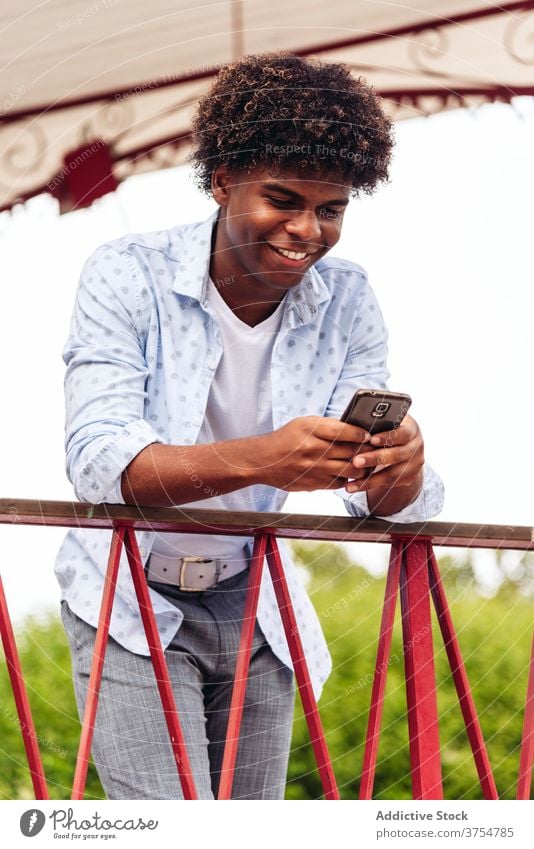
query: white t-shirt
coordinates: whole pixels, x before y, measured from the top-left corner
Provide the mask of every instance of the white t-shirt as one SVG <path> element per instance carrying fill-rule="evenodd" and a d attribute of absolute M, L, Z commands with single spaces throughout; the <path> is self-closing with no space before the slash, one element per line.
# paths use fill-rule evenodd
<path fill-rule="evenodd" d="M 239 319 L 225 302 L 210 278 L 208 290 L 208 306 L 218 322 L 223 350 L 208 397 L 205 417 L 197 439 L 197 444 L 210 443 L 267 433 L 273 430 L 270 370 L 273 344 L 280 329 L 285 298 L 280 303 L 270 317 L 255 326 L 248 325 Z M 159 533 L 152 549 L 153 553 L 166 556 L 201 555 L 231 559 L 232 554 L 242 553 L 244 538 L 231 536 Z M 182 510 L 190 506 L 197 509 L 255 510 L 254 501 L 250 496 L 250 486 L 236 491 L 178 505 Z"/>

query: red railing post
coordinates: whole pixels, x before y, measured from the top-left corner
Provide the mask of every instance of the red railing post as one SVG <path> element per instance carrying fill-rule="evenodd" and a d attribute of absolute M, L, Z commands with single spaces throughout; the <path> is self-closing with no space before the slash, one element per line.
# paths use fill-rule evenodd
<path fill-rule="evenodd" d="M 428 562 L 428 546 L 426 541 L 413 540 L 406 542 L 401 570 L 400 587 L 405 667 L 413 798 L 419 800 L 443 798 L 435 675 L 430 604 Z"/>
<path fill-rule="evenodd" d="M 370 800 L 372 796 L 378 751 L 380 731 L 391 646 L 393 629 L 403 553 L 403 544 L 401 540 L 392 544 L 385 593 L 372 689 L 370 710 L 369 714 L 359 796 L 360 800 Z"/>
<path fill-rule="evenodd" d="M 280 613 L 293 664 L 296 680 L 310 733 L 311 741 L 319 771 L 326 799 L 340 799 L 339 794 L 315 698 L 292 603 L 275 536 L 270 532 L 267 544 L 267 558 Z"/>
<path fill-rule="evenodd" d="M 488 799 L 499 799 L 488 756 L 435 556 L 430 541 L 409 539 L 393 543 L 388 574 L 374 677 L 360 789 L 360 799 L 372 798 L 384 696 L 399 579 L 402 583 L 401 598 L 411 760 L 414 798 L 442 798 L 441 768 L 434 668 L 434 658 L 429 598 L 431 591 L 461 708 L 484 795 Z M 532 687 L 534 691 L 534 672 Z"/>
<path fill-rule="evenodd" d="M 498 800 L 498 794 L 478 717 L 474 703 L 461 653 L 434 552 L 429 542 L 428 549 L 430 573 L 430 585 L 436 611 L 460 705 L 483 793 L 485 799 Z"/>
<path fill-rule="evenodd" d="M 112 608 L 122 549 L 124 542 L 152 660 L 157 683 L 183 792 L 186 799 L 197 799 L 191 768 L 177 712 L 167 667 L 151 603 L 135 534 L 132 529 L 122 526 L 114 529 L 111 544 L 91 668 L 72 793 L 71 799 L 83 799 L 98 704 Z"/>
<path fill-rule="evenodd" d="M 85 706 L 72 790 L 71 799 L 76 800 L 83 799 L 87 777 L 87 773 L 96 718 L 103 669 L 107 644 L 112 607 L 125 531 L 124 526 L 113 530 L 111 544 L 103 591 L 99 620 L 96 634 Z"/>
<path fill-rule="evenodd" d="M 36 799 L 43 800 L 49 799 L 49 795 L 36 735 L 32 714 L 25 686 L 24 679 L 3 587 L 2 580 L 0 576 L 0 632 L 13 693 L 33 786 Z"/>
<path fill-rule="evenodd" d="M 240 643 L 236 663 L 236 668 L 224 750 L 218 794 L 218 800 L 229 800 L 231 796 L 242 715 L 247 683 L 260 589 L 267 543 L 267 534 L 261 534 L 255 538 L 250 570 Z"/>
<path fill-rule="evenodd" d="M 524 719 L 520 756 L 520 761 L 517 794 L 517 800 L 526 800 L 530 799 L 533 766 L 534 760 L 534 639 L 533 637 L 530 663 Z"/>
<path fill-rule="evenodd" d="M 125 532 L 125 546 L 151 657 L 157 684 L 184 797 L 187 800 L 198 799 L 197 794 L 184 738 L 179 719 L 169 674 L 154 614 L 140 554 L 134 530 L 128 527 Z"/>

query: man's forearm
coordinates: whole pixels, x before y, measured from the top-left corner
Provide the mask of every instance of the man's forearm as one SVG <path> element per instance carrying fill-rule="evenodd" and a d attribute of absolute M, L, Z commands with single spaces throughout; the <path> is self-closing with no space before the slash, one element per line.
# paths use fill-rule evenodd
<path fill-rule="evenodd" d="M 249 485 L 267 481 L 267 466 L 262 469 L 262 456 L 266 447 L 264 435 L 252 437 L 191 446 L 177 446 L 155 443 L 148 446 L 137 455 L 123 472 L 121 480 L 121 491 L 126 503 L 146 506 L 165 507 L 191 502 L 234 491 Z"/>

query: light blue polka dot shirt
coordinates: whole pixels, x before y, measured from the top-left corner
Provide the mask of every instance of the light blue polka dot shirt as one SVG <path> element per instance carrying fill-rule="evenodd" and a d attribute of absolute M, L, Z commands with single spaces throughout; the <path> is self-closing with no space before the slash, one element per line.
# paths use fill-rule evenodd
<path fill-rule="evenodd" d="M 84 266 L 77 291 L 68 340 L 64 348 L 66 417 L 66 470 L 77 498 L 85 502 L 122 504 L 121 475 L 133 457 L 153 442 L 193 446 L 201 427 L 210 388 L 222 351 L 215 319 L 208 310 L 207 297 L 211 236 L 218 209 L 207 220 L 152 233 L 126 235 L 97 249 Z M 307 271 L 300 283 L 286 294 L 280 331 L 274 345 L 270 369 L 274 430 L 300 415 L 339 417 L 357 388 L 385 388 L 387 379 L 387 335 L 380 310 L 363 268 L 351 262 L 326 256 Z M 75 613 L 96 628 L 111 537 L 109 530 L 70 529 L 58 553 L 55 570 L 65 599 Z M 283 540 L 278 540 L 316 697 L 331 670 L 331 660 L 316 614 Z M 123 553 L 110 629 L 111 636 L 128 650 L 145 655 L 149 653 L 128 564 Z M 291 662 L 269 573 L 265 568 L 259 601 L 258 623 L 276 655 L 291 668 Z M 423 490 L 414 503 L 390 518 L 400 522 L 427 520 L 441 511 L 444 485 L 434 471 L 426 464 Z M 167 647 L 184 618 L 178 609 L 155 591 L 150 591 L 163 648 Z M 282 511 L 288 492 L 263 485 L 251 488 L 255 502 L 248 507 L 260 511 Z M 335 492 L 344 499 L 348 513 L 359 518 L 368 515 L 366 493 L 347 494 L 343 487 Z M 156 534 L 142 531 L 137 535 L 144 564 L 148 559 Z M 246 541 L 251 552 L 253 539 Z"/>

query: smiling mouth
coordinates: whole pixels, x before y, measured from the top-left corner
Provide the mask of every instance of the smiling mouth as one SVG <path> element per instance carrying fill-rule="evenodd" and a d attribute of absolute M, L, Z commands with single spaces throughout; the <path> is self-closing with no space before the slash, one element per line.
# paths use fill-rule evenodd
<path fill-rule="evenodd" d="M 288 250 L 276 247 L 270 243 L 267 243 L 272 250 L 280 256 L 289 261 L 299 265 L 303 263 L 316 253 L 300 252 Z"/>

